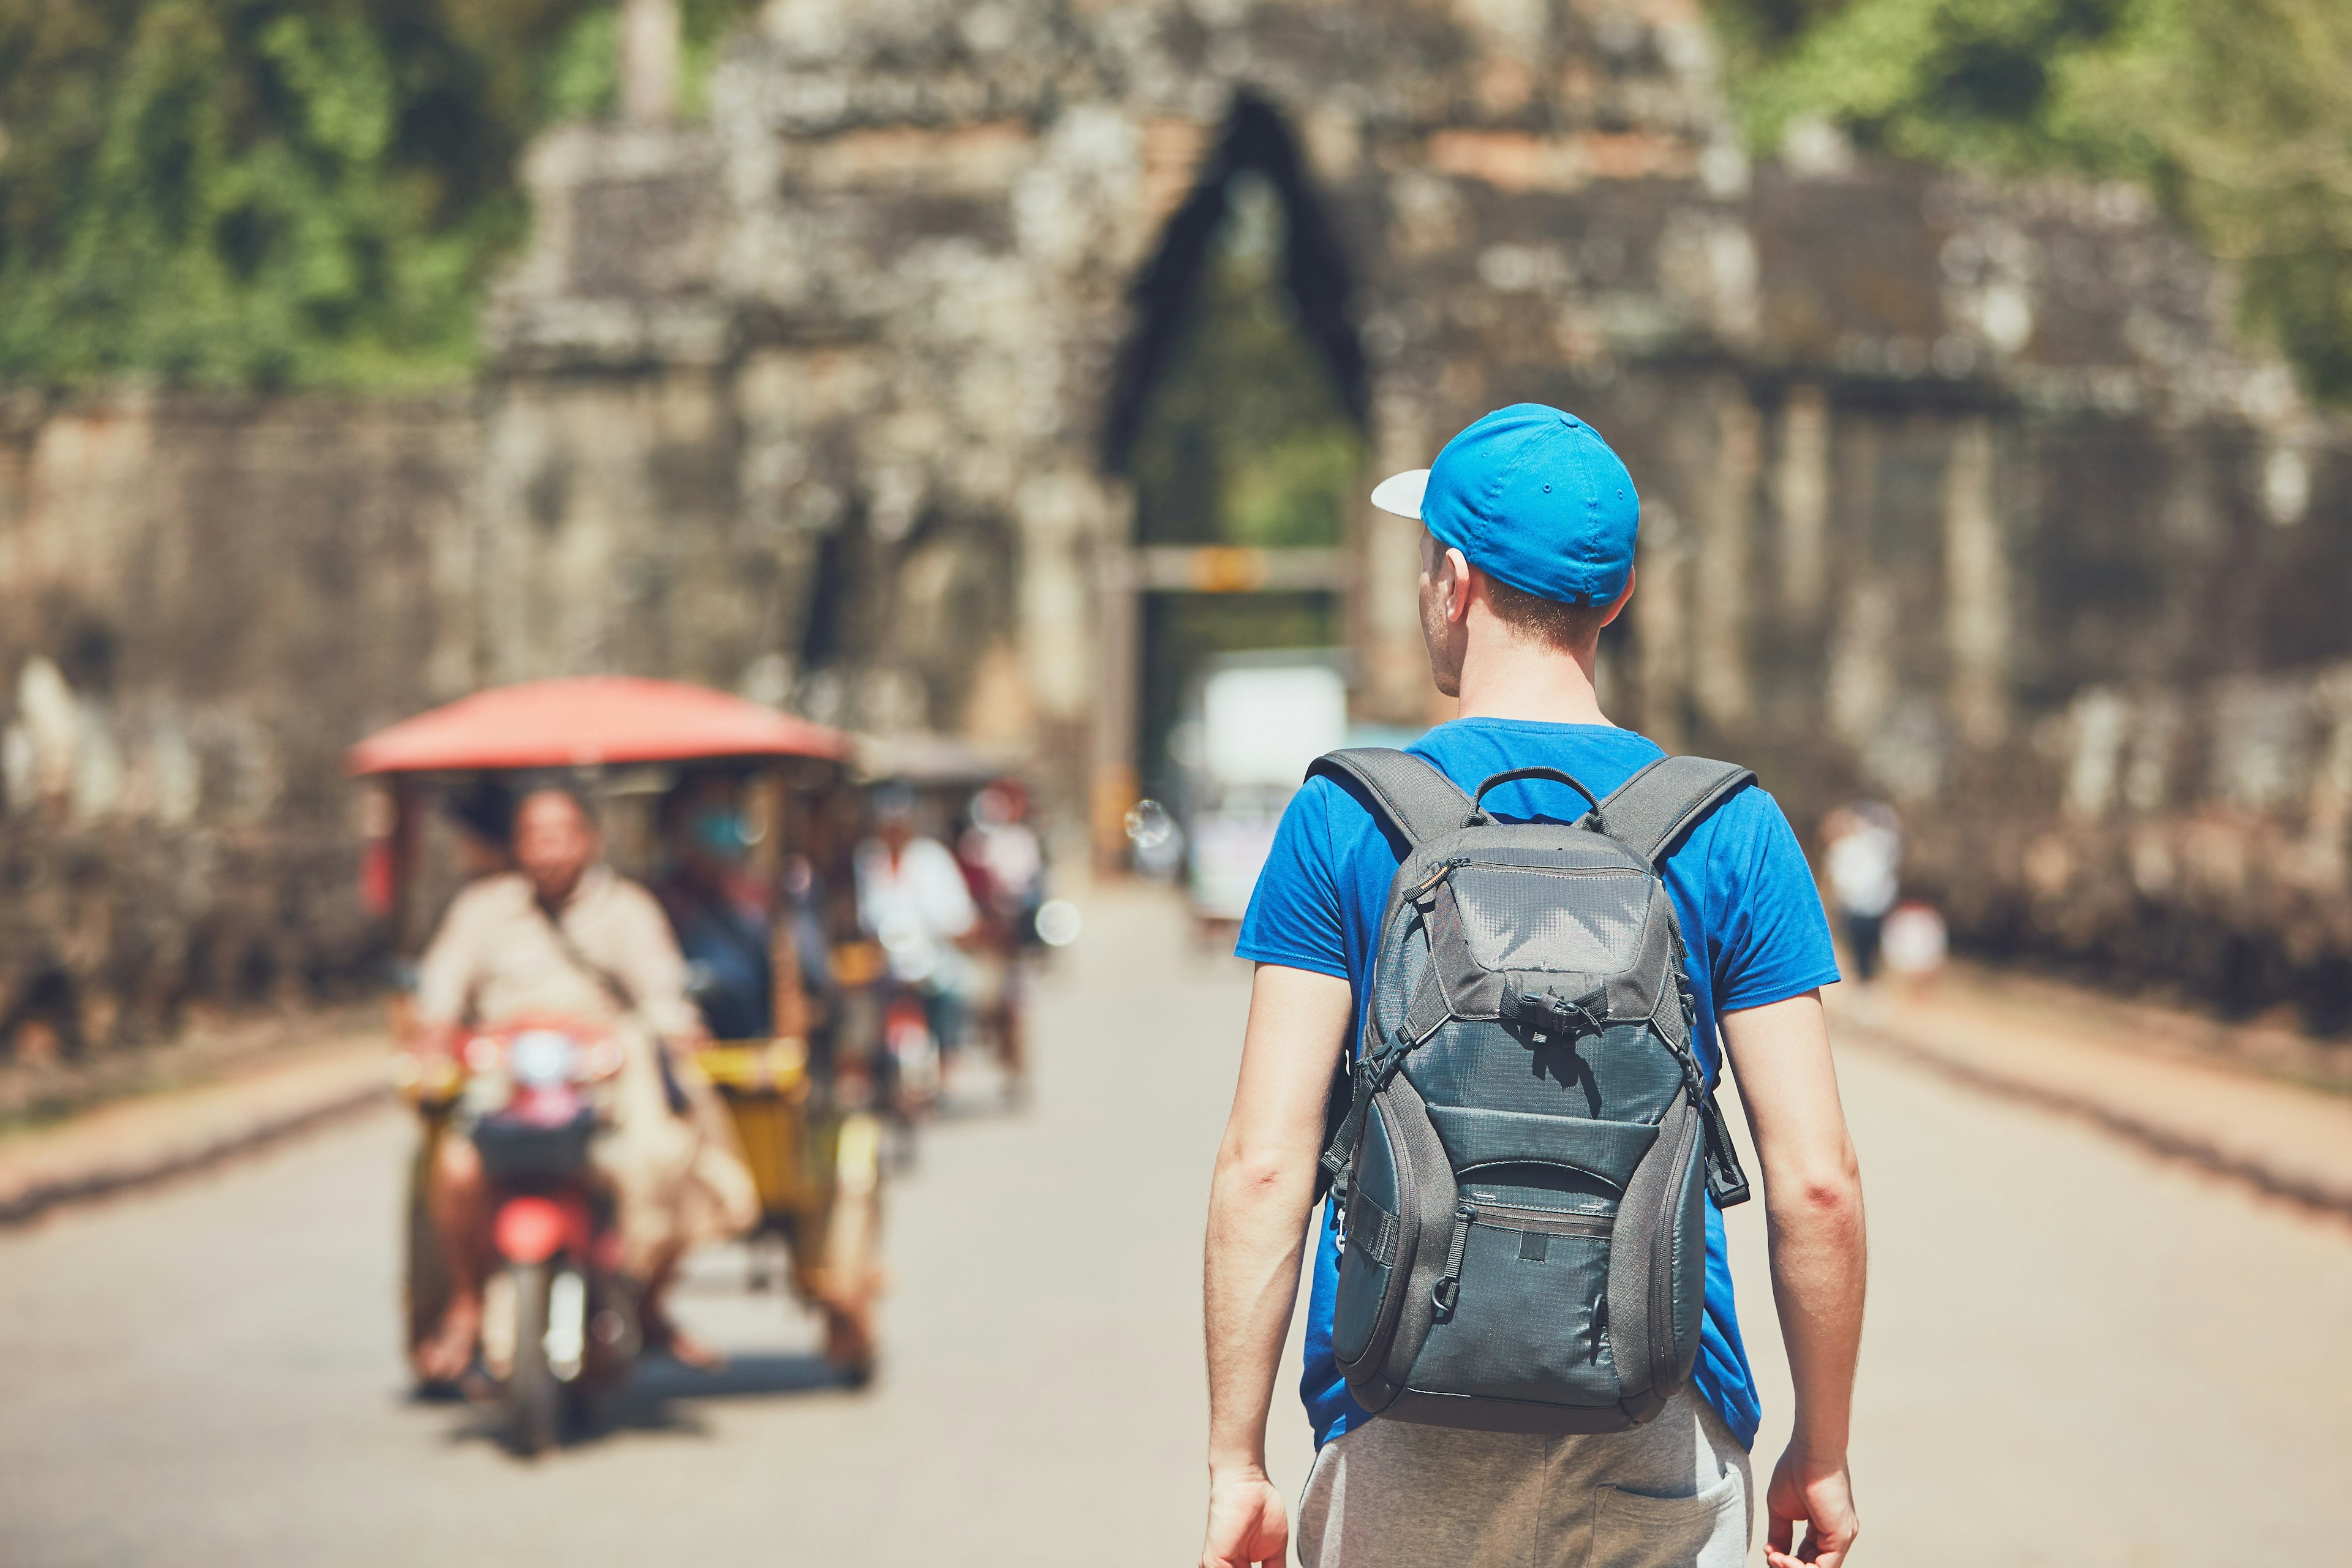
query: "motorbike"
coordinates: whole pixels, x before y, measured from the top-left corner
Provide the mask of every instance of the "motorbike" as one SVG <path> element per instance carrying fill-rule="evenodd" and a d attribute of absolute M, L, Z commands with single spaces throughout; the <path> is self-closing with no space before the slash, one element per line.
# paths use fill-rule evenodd
<path fill-rule="evenodd" d="M 942 1092 L 942 1057 L 924 996 L 913 987 L 895 982 L 887 987 L 883 1008 L 883 1038 L 895 1114 L 909 1122 L 919 1122 L 936 1112 Z"/>
<path fill-rule="evenodd" d="M 475 1033 L 462 1047 L 467 1078 L 461 1100 L 488 1185 L 492 1263 L 485 1281 L 481 1357 L 499 1390 L 508 1444 L 519 1454 L 534 1455 L 553 1445 L 568 1428 L 590 1423 L 601 1396 L 624 1383 L 642 1344 L 633 1293 L 621 1270 L 612 1198 L 590 1163 L 590 1144 L 599 1124 L 599 1090 L 621 1071 L 622 1047 L 606 1034 L 572 1020 L 533 1020 Z"/>
<path fill-rule="evenodd" d="M 944 1098 L 946 1057 L 961 1041 L 942 1037 L 941 1015 L 933 989 L 940 964 L 959 959 L 921 930 L 887 926 L 878 935 L 884 960 L 878 983 L 882 1053 L 890 1112 L 905 1134 L 900 1143 L 904 1158 L 911 1158 L 913 1130 L 935 1116 Z"/>
<path fill-rule="evenodd" d="M 916 935 L 886 931 L 878 940 L 844 943 L 834 951 L 834 972 L 841 990 L 843 1015 L 836 1064 L 841 1099 L 848 1109 L 877 1109 L 887 1121 L 891 1164 L 902 1170 L 913 1165 L 919 1127 L 936 1115 L 944 1096 L 946 1052 L 951 1044 L 939 1037 L 931 999 L 921 983 L 929 972 L 923 958 L 930 949 Z"/>

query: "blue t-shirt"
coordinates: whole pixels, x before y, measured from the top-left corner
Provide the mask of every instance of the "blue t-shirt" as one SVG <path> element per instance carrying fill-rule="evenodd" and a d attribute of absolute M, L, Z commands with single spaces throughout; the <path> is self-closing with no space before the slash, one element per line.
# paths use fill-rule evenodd
<path fill-rule="evenodd" d="M 1769 794 L 1753 786 L 1734 795 L 1702 822 L 1667 861 L 1664 877 L 1689 948 L 1689 974 L 1698 1006 L 1697 1048 L 1711 1082 L 1720 1073 L 1717 1016 L 1784 1000 L 1838 980 L 1828 924 L 1810 868 L 1785 816 Z M 1349 1049 L 1359 1041 L 1387 890 L 1408 846 L 1376 816 L 1353 786 L 1318 777 L 1299 791 L 1286 810 L 1240 931 L 1239 957 L 1346 978 L 1355 997 Z M 1562 768 L 1604 797 L 1663 752 L 1640 734 L 1612 727 L 1473 718 L 1439 725 L 1409 749 L 1469 791 L 1496 773 L 1538 764 Z M 1738 1329 L 1722 1215 L 1709 1201 L 1704 1329 L 1693 1384 L 1745 1446 L 1752 1445 L 1760 1416 L 1759 1398 Z M 1302 1391 L 1318 1447 L 1369 1417 L 1346 1389 L 1330 1347 L 1339 1255 L 1328 1223 L 1321 1226 L 1309 1302 Z M 1570 821 L 1585 803 L 1565 785 L 1531 780 L 1501 785 L 1485 804 L 1501 820 Z"/>

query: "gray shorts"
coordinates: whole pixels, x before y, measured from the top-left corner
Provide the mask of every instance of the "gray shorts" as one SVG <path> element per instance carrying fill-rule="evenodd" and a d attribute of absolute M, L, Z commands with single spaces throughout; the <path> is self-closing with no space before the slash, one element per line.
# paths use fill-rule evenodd
<path fill-rule="evenodd" d="M 1710 1407 L 1685 1391 L 1649 1425 L 1622 1434 L 1559 1437 L 1463 1431 L 1378 1419 L 1338 1437 L 1319 1452 L 1300 1501 L 1298 1551 L 1304 1568 L 1743 1568 L 1752 1531 L 1749 1458 Z"/>

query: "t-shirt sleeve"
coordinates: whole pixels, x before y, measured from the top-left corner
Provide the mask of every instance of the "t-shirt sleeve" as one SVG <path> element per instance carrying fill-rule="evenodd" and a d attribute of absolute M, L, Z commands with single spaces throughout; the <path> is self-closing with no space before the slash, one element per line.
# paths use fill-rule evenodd
<path fill-rule="evenodd" d="M 1710 965 L 1717 1014 L 1765 1005 L 1834 983 L 1840 978 L 1827 919 L 1811 868 L 1787 818 L 1774 799 L 1759 788 L 1749 788 L 1725 805 L 1718 816 L 1708 861 L 1707 889 Z"/>
<path fill-rule="evenodd" d="M 1271 851 L 1254 888 L 1235 950 L 1238 957 L 1347 978 L 1344 927 L 1329 815 L 1336 786 L 1318 777 L 1294 795 L 1278 826 Z"/>

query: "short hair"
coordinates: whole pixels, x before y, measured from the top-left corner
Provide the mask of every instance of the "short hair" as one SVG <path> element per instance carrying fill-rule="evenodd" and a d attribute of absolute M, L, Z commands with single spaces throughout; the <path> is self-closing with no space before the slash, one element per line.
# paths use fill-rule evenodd
<path fill-rule="evenodd" d="M 1501 581 L 1491 573 L 1486 574 L 1488 601 L 1497 619 L 1521 637 L 1539 641 L 1561 652 L 1579 652 L 1592 646 L 1608 619 L 1609 605 L 1574 604 L 1544 598 Z"/>
<path fill-rule="evenodd" d="M 596 800 L 584 786 L 575 782 L 541 780 L 531 783 L 517 792 L 510 820 L 513 829 L 519 829 L 520 817 L 530 801 L 541 795 L 551 795 L 566 798 L 573 806 L 591 833 L 601 832 L 601 816 Z"/>

